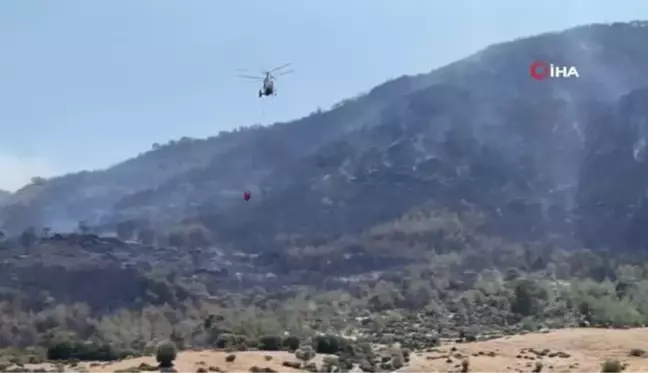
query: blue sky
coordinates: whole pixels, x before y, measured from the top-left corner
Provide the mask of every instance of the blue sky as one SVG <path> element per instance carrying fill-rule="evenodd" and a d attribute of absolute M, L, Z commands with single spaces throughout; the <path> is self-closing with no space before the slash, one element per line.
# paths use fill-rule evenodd
<path fill-rule="evenodd" d="M 492 43 L 586 23 L 648 19 L 648 3 L 641 0 L 545 0 L 541 1 L 477 0 L 235 0 L 55 0 L 1 0 L 0 5 L 0 188 L 14 190 L 35 175 L 49 176 L 77 170 L 103 168 L 149 149 L 151 144 L 185 136 L 206 137 L 237 126 L 291 120 L 365 91 L 390 78 L 429 71 L 472 53 Z M 257 84 L 236 78 L 237 70 L 270 68 L 291 61 L 297 73 L 279 78 L 277 99 L 261 102 L 256 96 Z"/>

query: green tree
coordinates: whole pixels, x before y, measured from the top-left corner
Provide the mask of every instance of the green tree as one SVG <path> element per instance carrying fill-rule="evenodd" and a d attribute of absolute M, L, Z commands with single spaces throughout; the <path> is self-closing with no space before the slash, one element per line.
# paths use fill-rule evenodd
<path fill-rule="evenodd" d="M 165 341 L 160 343 L 157 347 L 156 355 L 156 359 L 159 364 L 160 368 L 167 368 L 173 366 L 173 362 L 177 356 L 177 349 L 175 345 L 170 341 Z"/>
<path fill-rule="evenodd" d="M 294 336 L 290 335 L 292 336 L 287 336 L 283 341 L 283 347 L 289 350 L 290 351 L 295 351 L 299 348 L 300 344 L 300 339 L 296 336 Z"/>
<path fill-rule="evenodd" d="M 277 351 L 282 349 L 282 346 L 283 342 L 280 336 L 264 336 L 259 339 L 259 343 L 258 347 L 260 350 L 273 351 Z"/>
<path fill-rule="evenodd" d="M 539 282 L 529 279 L 515 280 L 514 287 L 514 296 L 511 305 L 511 311 L 516 314 L 524 317 L 534 315 L 539 315 L 540 313 L 543 301 L 547 298 L 547 291 L 537 283 Z"/>

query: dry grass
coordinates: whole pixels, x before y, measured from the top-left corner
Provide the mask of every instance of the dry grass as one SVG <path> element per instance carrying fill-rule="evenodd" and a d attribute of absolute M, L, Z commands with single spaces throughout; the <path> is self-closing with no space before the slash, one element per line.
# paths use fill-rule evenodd
<path fill-rule="evenodd" d="M 648 328 L 623 330 L 591 329 L 568 329 L 544 333 L 537 333 L 507 337 L 490 341 L 444 346 L 433 352 L 412 353 L 410 364 L 398 372 L 461 372 L 463 359 L 469 358 L 469 372 L 531 372 L 539 360 L 543 365 L 542 372 L 600 372 L 602 362 L 608 359 L 616 359 L 626 366 L 623 372 L 648 372 L 648 356 L 631 356 L 631 350 L 636 349 L 648 350 Z M 251 367 L 270 368 L 279 372 L 295 372 L 300 371 L 281 365 L 285 361 L 297 361 L 293 353 L 283 352 L 249 351 L 235 353 L 236 357 L 235 361 L 229 363 L 225 360 L 229 353 L 218 351 L 204 350 L 206 351 L 186 351 L 179 354 L 174 367 L 180 372 L 195 372 L 201 367 L 206 370 L 216 367 L 223 372 L 249 372 Z M 112 372 L 138 366 L 142 363 L 156 366 L 155 357 L 144 357 L 125 360 L 108 364 L 97 364 L 83 363 L 79 365 L 92 372 Z M 313 360 L 320 366 L 323 356 L 319 355 Z M 66 371 L 79 370 L 67 366 Z M 265 356 L 273 356 L 269 361 Z"/>
<path fill-rule="evenodd" d="M 469 357 L 471 372 L 531 372 L 534 368 L 537 360 L 543 363 L 543 372 L 600 372 L 602 362 L 608 359 L 616 359 L 627 365 L 623 372 L 648 372 L 648 358 L 630 356 L 630 351 L 637 348 L 648 349 L 648 328 L 640 328 L 625 330 L 589 329 L 568 329 L 544 333 L 537 333 L 507 337 L 500 339 L 482 342 L 443 346 L 438 351 L 412 355 L 410 364 L 399 371 L 404 372 L 461 372 L 461 360 Z"/>
<path fill-rule="evenodd" d="M 285 352 L 255 351 L 235 352 L 236 358 L 233 362 L 229 363 L 225 361 L 225 357 L 231 354 L 220 351 L 206 351 L 186 351 L 179 354 L 175 362 L 175 368 L 180 373 L 195 373 L 198 368 L 202 367 L 206 369 L 212 368 L 219 368 L 220 372 L 235 373 L 249 373 L 251 367 L 256 366 L 260 368 L 271 368 L 280 373 L 294 373 L 302 371 L 296 369 L 285 367 L 281 365 L 284 361 L 298 361 L 293 353 Z M 141 358 L 131 359 L 125 360 L 110 364 L 103 364 L 99 366 L 90 366 L 90 364 L 83 364 L 90 369 L 90 373 L 111 373 L 118 370 L 136 367 L 142 363 L 146 363 L 152 365 L 156 365 L 155 357 L 143 357 Z M 313 361 L 320 364 L 323 356 L 317 356 Z M 265 356 L 272 356 L 272 360 L 266 360 Z"/>

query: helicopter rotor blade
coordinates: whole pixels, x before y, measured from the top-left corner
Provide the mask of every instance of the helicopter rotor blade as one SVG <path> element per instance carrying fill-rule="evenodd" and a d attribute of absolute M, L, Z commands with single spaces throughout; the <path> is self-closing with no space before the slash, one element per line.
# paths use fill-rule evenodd
<path fill-rule="evenodd" d="M 279 70 L 283 69 L 291 65 L 291 63 L 287 63 L 287 64 L 282 65 L 273 69 L 269 71 L 270 73 L 275 72 Z"/>
<path fill-rule="evenodd" d="M 257 76 L 243 75 L 237 75 L 238 77 L 243 78 L 258 80 L 262 80 L 265 78 Z"/>
<path fill-rule="evenodd" d="M 294 73 L 296 71 L 292 70 L 288 70 L 288 71 L 281 72 L 276 75 L 281 76 Z"/>

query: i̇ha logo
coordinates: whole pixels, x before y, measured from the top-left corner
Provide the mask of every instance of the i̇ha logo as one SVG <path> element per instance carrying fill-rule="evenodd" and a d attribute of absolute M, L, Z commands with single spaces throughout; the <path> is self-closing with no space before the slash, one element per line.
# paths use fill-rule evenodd
<path fill-rule="evenodd" d="M 532 78 L 539 80 L 543 80 L 546 78 L 579 78 L 579 74 L 575 66 L 560 66 L 545 62 L 541 61 L 535 61 L 530 65 L 529 72 Z"/>

